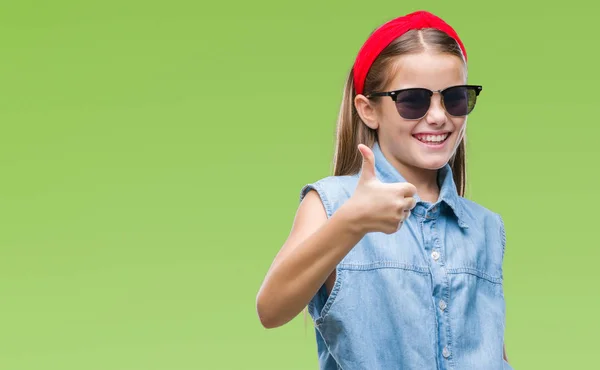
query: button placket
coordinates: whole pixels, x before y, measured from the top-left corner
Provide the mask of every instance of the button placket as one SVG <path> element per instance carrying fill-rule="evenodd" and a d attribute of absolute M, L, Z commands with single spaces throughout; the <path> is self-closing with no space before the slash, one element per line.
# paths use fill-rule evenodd
<path fill-rule="evenodd" d="M 427 217 L 429 220 L 429 234 L 424 238 L 429 248 L 429 256 L 431 259 L 431 269 L 433 276 L 435 285 L 441 289 L 435 294 L 434 299 L 437 303 L 436 314 L 439 325 L 438 339 L 442 360 L 451 361 L 452 354 L 450 350 L 451 338 L 448 327 L 448 308 L 447 295 L 445 292 L 448 287 L 448 278 L 445 266 L 445 261 L 442 255 L 442 251 L 444 247 L 441 240 L 443 240 L 444 224 L 438 224 L 437 215 L 438 208 L 436 206 L 431 209 L 431 213 Z"/>

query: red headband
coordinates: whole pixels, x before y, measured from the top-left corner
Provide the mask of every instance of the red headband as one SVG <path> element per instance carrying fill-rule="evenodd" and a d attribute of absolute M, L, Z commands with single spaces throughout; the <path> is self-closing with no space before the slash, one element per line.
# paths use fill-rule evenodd
<path fill-rule="evenodd" d="M 372 64 L 380 53 L 394 40 L 410 30 L 428 28 L 433 28 L 442 31 L 454 39 L 459 44 L 466 62 L 467 56 L 465 48 L 462 42 L 453 28 L 440 18 L 426 11 L 417 11 L 389 21 L 377 29 L 366 41 L 360 50 L 356 58 L 353 69 L 354 81 L 354 85 L 356 94 L 362 94 L 366 77 L 369 70 Z"/>

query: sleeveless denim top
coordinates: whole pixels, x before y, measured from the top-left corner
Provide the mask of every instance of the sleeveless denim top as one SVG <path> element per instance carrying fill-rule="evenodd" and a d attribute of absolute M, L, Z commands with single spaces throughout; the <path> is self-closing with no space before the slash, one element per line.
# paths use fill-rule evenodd
<path fill-rule="evenodd" d="M 330 295 L 323 286 L 310 302 L 308 308 L 315 325 L 319 363 L 322 370 L 406 370 L 492 370 L 513 369 L 502 357 L 505 327 L 505 304 L 503 288 L 503 263 L 505 244 L 504 223 L 499 215 L 458 195 L 450 167 L 446 166 L 439 170 L 440 197 L 435 204 L 423 202 L 416 196 L 417 204 L 399 231 L 393 234 L 369 233 L 346 255 L 336 268 L 337 277 Z M 309 190 L 317 190 L 329 218 L 352 195 L 356 187 L 360 173 L 352 176 L 330 176 L 303 187 L 300 196 L 301 201 Z M 386 159 L 376 143 L 372 149 L 375 157 L 376 174 L 380 181 L 390 183 L 406 181 Z"/>

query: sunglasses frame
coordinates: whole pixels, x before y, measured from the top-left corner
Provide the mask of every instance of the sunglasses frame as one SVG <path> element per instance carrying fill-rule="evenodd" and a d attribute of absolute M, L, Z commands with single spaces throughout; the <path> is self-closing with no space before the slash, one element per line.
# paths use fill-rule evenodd
<path fill-rule="evenodd" d="M 444 105 L 444 101 L 443 96 L 446 91 L 455 88 L 462 87 L 474 90 L 477 98 L 478 97 L 483 88 L 481 85 L 455 85 L 439 90 L 431 90 L 424 88 L 417 88 L 419 87 L 402 89 L 384 92 L 374 92 L 365 96 L 369 99 L 374 97 L 378 97 L 389 96 L 396 104 L 398 95 L 402 92 L 414 90 L 423 91 L 429 92 L 430 100 L 434 93 L 440 93 L 442 96 L 442 105 L 448 114 L 454 117 L 463 117 L 466 115 L 460 116 L 455 116 L 449 113 L 446 109 Z M 431 105 L 431 100 L 429 106 L 423 117 L 411 119 L 403 118 L 409 120 L 417 120 L 421 119 L 426 115 Z M 467 114 L 469 114 L 473 111 L 472 111 Z"/>

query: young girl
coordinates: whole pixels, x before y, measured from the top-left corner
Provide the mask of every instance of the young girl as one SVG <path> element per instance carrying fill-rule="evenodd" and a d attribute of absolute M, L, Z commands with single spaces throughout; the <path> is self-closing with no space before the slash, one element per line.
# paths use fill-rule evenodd
<path fill-rule="evenodd" d="M 394 19 L 375 30 L 360 50 L 346 83 L 338 124 L 334 174 L 306 186 L 301 191 L 301 201 L 290 234 L 269 270 L 257 297 L 257 310 L 262 324 L 268 328 L 278 327 L 291 320 L 307 306 L 316 328 L 320 369 L 361 369 L 372 370 L 417 369 L 499 370 L 510 369 L 504 348 L 505 304 L 503 291 L 504 225 L 499 215 L 463 197 L 465 188 L 465 134 L 467 115 L 472 112 L 482 87 L 467 84 L 467 53 L 456 32 L 444 21 L 431 13 L 419 11 Z"/>

